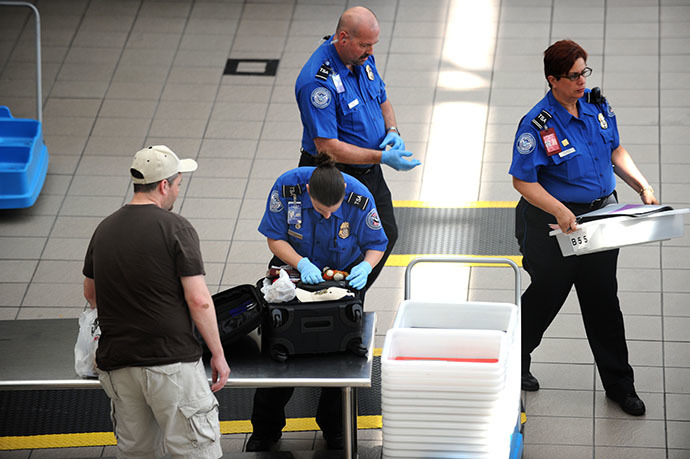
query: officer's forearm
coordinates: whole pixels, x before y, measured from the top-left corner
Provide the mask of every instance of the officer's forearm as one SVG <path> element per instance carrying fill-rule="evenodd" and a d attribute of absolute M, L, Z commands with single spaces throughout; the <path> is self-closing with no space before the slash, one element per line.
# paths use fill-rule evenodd
<path fill-rule="evenodd" d="M 335 162 L 346 164 L 379 164 L 381 161 L 381 151 L 377 150 L 362 148 L 336 139 L 318 138 L 314 138 L 314 142 L 318 152 L 322 152 L 327 154 L 333 158 Z"/>
<path fill-rule="evenodd" d="M 389 100 L 387 100 L 380 105 L 386 129 L 387 130 L 392 127 L 396 127 L 397 130 L 397 124 L 395 114 L 392 105 Z"/>
<path fill-rule="evenodd" d="M 374 267 L 379 263 L 382 258 L 384 254 L 384 252 L 383 251 L 373 250 L 367 250 L 364 257 L 364 261 L 366 261 L 373 267 Z"/>
<path fill-rule="evenodd" d="M 303 257 L 295 251 L 295 249 L 286 241 L 267 238 L 268 245 L 270 250 L 273 254 L 284 262 L 287 263 L 296 269 L 299 262 Z"/>

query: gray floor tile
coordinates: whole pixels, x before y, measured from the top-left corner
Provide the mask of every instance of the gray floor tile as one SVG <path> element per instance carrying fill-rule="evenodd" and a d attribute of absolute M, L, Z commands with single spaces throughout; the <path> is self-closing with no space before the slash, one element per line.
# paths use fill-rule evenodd
<path fill-rule="evenodd" d="M 594 366 L 591 364 L 574 364 L 542 363 L 533 361 L 530 370 L 539 381 L 542 388 L 547 389 L 570 390 L 581 391 L 586 390 L 591 391 L 594 387 Z"/>
<path fill-rule="evenodd" d="M 270 257 L 255 263 L 246 263 L 236 262 L 234 259 L 230 258 L 225 266 L 225 270 L 223 274 L 222 285 L 255 284 L 257 280 L 265 275 Z"/>
<path fill-rule="evenodd" d="M 594 362 L 586 339 L 571 339 L 549 338 L 544 338 L 541 344 L 532 354 L 532 362 L 559 363 L 568 363 L 585 364 Z"/>
<path fill-rule="evenodd" d="M 525 445 L 524 454 L 524 458 L 535 459 L 551 459 L 557 457 L 563 459 L 583 459 L 593 457 L 592 446 L 555 445 L 547 444 L 528 444 Z"/>
<path fill-rule="evenodd" d="M 123 197 L 106 197 L 76 196 L 67 196 L 60 210 L 60 216 L 66 216 L 105 217 L 119 208 L 123 203 Z"/>
<path fill-rule="evenodd" d="M 665 447 L 664 434 L 664 422 L 651 420 L 608 419 L 604 419 L 597 419 L 595 422 L 595 444 L 598 446 L 628 446 L 651 447 Z"/>
<path fill-rule="evenodd" d="M 194 198 L 190 197 L 185 199 L 182 208 L 181 214 L 188 218 L 206 218 L 211 219 L 215 218 L 222 219 L 233 219 L 237 217 L 241 204 L 240 200 L 230 199 Z"/>
<path fill-rule="evenodd" d="M 667 421 L 668 437 L 668 448 L 675 448 L 690 449 L 690 423 L 678 421 Z"/>
<path fill-rule="evenodd" d="M 247 183 L 247 179 L 233 178 L 221 178 L 199 177 L 194 177 L 190 182 L 186 195 L 187 197 L 202 198 L 236 198 L 240 199 L 243 197 Z"/>
<path fill-rule="evenodd" d="M 664 343 L 664 351 L 665 365 L 675 367 L 681 367 L 690 368 L 690 343 L 684 342 L 672 342 L 668 341 Z"/>
<path fill-rule="evenodd" d="M 593 424 L 591 418 L 582 418 L 539 416 L 529 416 L 526 427 L 528 434 L 526 442 L 528 446 L 534 444 L 559 445 L 576 445 L 585 446 L 592 445 L 594 433 L 593 432 Z"/>
<path fill-rule="evenodd" d="M 529 393 L 525 393 L 525 409 L 529 416 L 559 416 L 591 418 L 594 412 L 594 404 L 592 391 L 557 390 L 547 389 L 542 389 L 537 392 Z"/>
<path fill-rule="evenodd" d="M 0 237 L 0 259 L 31 260 L 39 259 L 46 242 L 46 238 L 34 238 L 12 237 Z"/>
<path fill-rule="evenodd" d="M 27 289 L 28 283 L 13 283 L 2 281 L 4 282 L 0 282 L 0 306 L 6 309 L 5 314 L 16 306 L 20 306 Z"/>
<path fill-rule="evenodd" d="M 10 260 L 2 259 L 0 262 L 0 282 L 8 282 L 12 283 L 19 282 L 19 283 L 31 281 L 38 262 L 35 260 Z"/>
<path fill-rule="evenodd" d="M 80 239 L 70 238 L 63 238 L 51 237 L 45 247 L 41 259 L 46 260 L 83 260 L 85 254 L 88 246 L 89 239 L 84 238 Z"/>
<path fill-rule="evenodd" d="M 260 221 L 251 220 L 245 219 L 238 219 L 236 225 L 233 240 L 260 241 L 264 241 L 267 239 L 257 230 Z"/>
<path fill-rule="evenodd" d="M 83 295 L 83 288 L 81 283 L 43 283 L 33 282 L 29 287 L 22 303 L 22 307 L 61 307 L 82 308 L 86 304 Z"/>
<path fill-rule="evenodd" d="M 258 241 L 254 242 L 250 241 L 240 241 L 232 244 L 228 258 L 228 261 L 236 263 L 267 263 L 273 257 L 266 243 L 262 241 Z"/>
<path fill-rule="evenodd" d="M 544 336 L 551 338 L 585 338 L 585 332 L 581 316 L 578 314 L 568 314 L 560 313 L 550 326 Z"/>
<path fill-rule="evenodd" d="M 83 261 L 57 261 L 43 260 L 38 263 L 35 275 L 32 280 L 39 283 L 76 283 L 80 284 L 84 281 L 81 272 L 83 265 Z"/>
<path fill-rule="evenodd" d="M 17 318 L 17 320 L 53 319 L 56 318 L 78 318 L 83 308 L 83 306 L 77 308 L 63 307 L 25 307 L 20 308 Z"/>
<path fill-rule="evenodd" d="M 144 100 L 157 100 L 160 95 L 163 88 L 163 76 L 156 79 L 157 81 L 148 81 L 136 82 L 136 76 L 131 76 L 127 74 L 128 69 L 122 69 L 120 75 L 121 81 L 115 80 L 111 83 L 106 94 L 107 99 Z M 162 74 L 163 70 L 156 69 L 156 74 Z"/>
<path fill-rule="evenodd" d="M 625 448 L 617 447 L 595 446 L 595 457 L 599 458 L 614 459 L 661 459 L 666 458 L 665 450 L 662 448 Z"/>

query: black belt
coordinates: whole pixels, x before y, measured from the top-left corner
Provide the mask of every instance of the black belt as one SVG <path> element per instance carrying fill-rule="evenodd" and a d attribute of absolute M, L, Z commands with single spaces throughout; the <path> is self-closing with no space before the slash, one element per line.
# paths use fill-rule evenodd
<path fill-rule="evenodd" d="M 585 212 L 590 211 L 596 210 L 604 206 L 611 196 L 617 197 L 615 189 L 613 192 L 608 195 L 598 198 L 590 202 L 586 203 L 566 202 L 562 202 L 565 206 L 572 210 L 576 210 Z"/>

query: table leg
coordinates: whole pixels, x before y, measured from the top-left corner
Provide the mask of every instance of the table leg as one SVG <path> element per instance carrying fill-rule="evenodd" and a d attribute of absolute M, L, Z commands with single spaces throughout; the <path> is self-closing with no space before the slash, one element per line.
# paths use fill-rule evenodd
<path fill-rule="evenodd" d="M 357 450 L 357 404 L 356 389 L 349 387 L 342 387 L 343 418 L 344 440 L 344 457 L 348 459 L 355 459 L 358 457 Z"/>

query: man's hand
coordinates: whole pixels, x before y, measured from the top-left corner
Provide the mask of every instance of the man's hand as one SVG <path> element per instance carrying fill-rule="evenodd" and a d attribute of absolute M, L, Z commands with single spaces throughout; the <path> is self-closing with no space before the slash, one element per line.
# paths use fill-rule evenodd
<path fill-rule="evenodd" d="M 212 372 L 212 383 L 211 389 L 213 392 L 217 392 L 224 387 L 231 371 L 224 356 L 217 356 L 213 355 L 210 361 Z"/>
<path fill-rule="evenodd" d="M 361 290 L 366 284 L 368 276 L 372 270 L 372 266 L 366 261 L 362 261 L 351 269 L 350 275 L 345 278 L 349 281 L 349 285 L 358 290 Z"/>
<path fill-rule="evenodd" d="M 383 141 L 379 146 L 380 149 L 385 149 L 386 146 L 390 145 L 390 149 L 395 150 L 405 150 L 405 144 L 398 132 L 392 131 L 388 131 L 388 132 Z"/>
<path fill-rule="evenodd" d="M 415 159 L 409 160 L 409 161 L 403 158 L 412 156 L 412 153 L 404 150 L 395 150 L 391 149 L 382 151 L 381 162 L 382 163 L 387 165 L 398 171 L 408 171 L 421 164 L 419 160 Z"/>
<path fill-rule="evenodd" d="M 322 276 L 321 272 L 308 258 L 304 257 L 298 262 L 297 268 L 301 275 L 301 282 L 308 284 L 318 284 L 324 280 Z"/>

